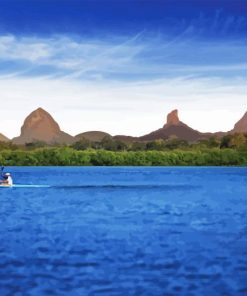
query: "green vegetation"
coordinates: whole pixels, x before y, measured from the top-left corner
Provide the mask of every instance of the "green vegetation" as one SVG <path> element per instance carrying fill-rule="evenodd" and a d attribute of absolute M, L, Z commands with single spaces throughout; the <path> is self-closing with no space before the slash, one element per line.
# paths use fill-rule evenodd
<path fill-rule="evenodd" d="M 17 146 L 10 143 L 0 143 L 0 164 L 7 166 L 59 166 L 69 166 L 121 166 L 180 166 L 196 166 L 211 165 L 220 166 L 247 165 L 247 135 L 243 134 L 236 134 L 222 137 L 222 139 L 212 138 L 195 143 L 190 144 L 185 141 L 182 141 L 175 138 L 171 138 L 166 140 L 158 140 L 146 143 L 138 142 L 127 144 L 108 137 L 99 142 L 92 142 L 83 139 L 69 147 L 63 146 L 53 146 L 45 147 L 44 143 L 31 143 L 24 146 Z"/>

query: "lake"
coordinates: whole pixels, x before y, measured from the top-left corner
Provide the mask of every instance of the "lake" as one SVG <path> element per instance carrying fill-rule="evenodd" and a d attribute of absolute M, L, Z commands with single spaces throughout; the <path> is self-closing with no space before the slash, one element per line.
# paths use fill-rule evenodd
<path fill-rule="evenodd" d="M 0 295 L 70 295 L 74 296 L 91 295 L 247 295 L 247 168 L 229 167 L 50 167 L 12 167 L 5 170 L 12 172 L 16 184 L 33 186 L 0 189 Z"/>

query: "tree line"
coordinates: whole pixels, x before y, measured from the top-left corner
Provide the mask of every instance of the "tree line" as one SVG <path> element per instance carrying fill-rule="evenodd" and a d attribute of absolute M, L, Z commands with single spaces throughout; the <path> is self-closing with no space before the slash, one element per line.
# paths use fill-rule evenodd
<path fill-rule="evenodd" d="M 173 136 L 165 140 L 157 140 L 145 142 L 136 141 L 129 143 L 124 142 L 120 140 L 117 140 L 111 137 L 107 137 L 103 138 L 101 142 L 93 142 L 86 139 L 82 139 L 70 146 L 76 150 L 97 149 L 102 149 L 112 151 L 148 151 L 152 150 L 163 151 L 179 149 L 186 150 L 194 150 L 208 148 L 217 148 L 222 149 L 226 148 L 237 149 L 247 149 L 247 134 L 241 133 L 235 133 L 226 135 L 220 138 L 211 136 L 207 139 L 200 140 L 193 143 L 189 143 L 188 141 L 179 139 L 177 137 Z"/>
<path fill-rule="evenodd" d="M 206 165 L 219 166 L 223 165 L 227 166 L 236 165 L 247 165 L 247 150 L 224 149 L 212 148 L 214 149 L 184 151 L 180 150 L 166 151 L 120 151 L 94 150 L 92 149 L 79 151 L 68 147 L 64 147 L 60 148 L 39 148 L 31 151 L 19 150 L 3 150 L 0 154 L 0 163 L 5 166 L 61 166 L 116 166 L 120 165 L 125 166 L 174 166 L 201 166 Z"/>
<path fill-rule="evenodd" d="M 0 164 L 8 166 L 21 165 L 19 166 L 54 165 L 71 165 L 73 166 L 80 165 L 84 166 L 89 165 L 105 166 L 110 165 L 162 166 L 183 165 L 199 166 L 206 165 L 247 165 L 247 134 L 233 134 L 224 136 L 221 138 L 211 137 L 211 138 L 192 143 L 172 137 L 166 140 L 158 140 L 147 142 L 141 142 L 125 143 L 110 137 L 106 137 L 98 142 L 92 142 L 86 139 L 82 139 L 69 146 L 55 144 L 48 147 L 46 143 L 38 142 L 31 143 L 21 146 L 14 145 L 10 142 L 0 143 Z"/>

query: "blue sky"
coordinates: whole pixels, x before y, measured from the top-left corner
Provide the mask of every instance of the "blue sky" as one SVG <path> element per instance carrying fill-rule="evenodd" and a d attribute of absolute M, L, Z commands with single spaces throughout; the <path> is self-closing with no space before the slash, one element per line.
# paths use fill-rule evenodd
<path fill-rule="evenodd" d="M 17 135 L 24 117 L 35 108 L 40 106 L 51 112 L 65 131 L 75 134 L 88 130 L 102 130 L 115 134 L 141 135 L 162 126 L 167 112 L 174 108 L 179 108 L 182 120 L 193 127 L 203 131 L 229 130 L 246 110 L 247 83 L 247 4 L 245 0 L 175 0 L 167 1 L 103 0 L 79 1 L 1 0 L 0 5 L 0 99 L 10 104 L 3 104 L 1 115 L 3 126 L 8 126 L 7 130 L 0 131 L 10 137 Z"/>
<path fill-rule="evenodd" d="M 76 0 L 1 0 L 1 21 L 2 31 L 8 31 L 19 34 L 53 34 L 54 32 L 62 34 L 69 34 L 73 33 L 90 37 L 92 34 L 96 35 L 105 32 L 119 34 L 134 34 L 144 29 L 155 32 L 160 30 L 170 35 L 182 33 L 186 27 L 194 26 L 198 33 L 201 32 L 201 37 L 211 38 L 226 37 L 245 36 L 247 27 L 246 20 L 247 9 L 245 0 L 152 0 Z"/>

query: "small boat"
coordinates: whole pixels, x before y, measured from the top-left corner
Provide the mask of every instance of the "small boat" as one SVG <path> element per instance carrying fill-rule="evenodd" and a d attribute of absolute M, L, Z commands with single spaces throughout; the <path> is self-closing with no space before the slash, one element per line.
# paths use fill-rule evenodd
<path fill-rule="evenodd" d="M 4 184 L 0 184 L 0 187 L 12 187 L 14 185 Z"/>

